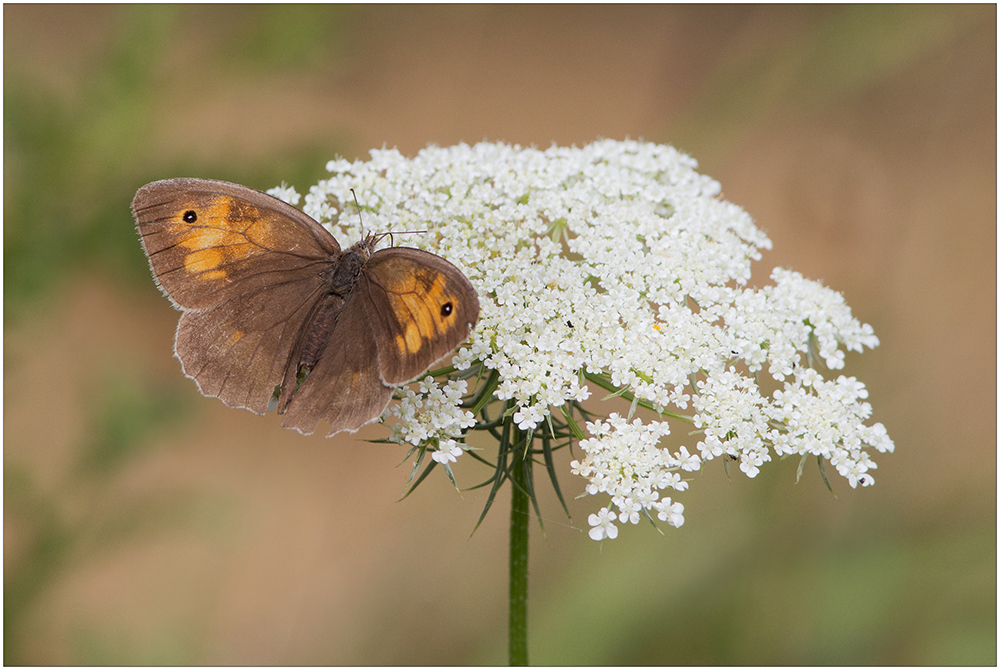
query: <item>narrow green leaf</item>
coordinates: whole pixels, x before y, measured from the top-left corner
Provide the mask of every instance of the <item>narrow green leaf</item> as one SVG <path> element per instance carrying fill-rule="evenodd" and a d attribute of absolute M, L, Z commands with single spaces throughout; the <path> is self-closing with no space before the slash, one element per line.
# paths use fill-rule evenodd
<path fill-rule="evenodd" d="M 432 470 L 439 464 L 431 458 L 430 464 L 428 464 L 419 477 L 409 488 L 402 497 L 401 500 L 407 497 L 419 486 L 421 482 L 425 480 Z"/>
<path fill-rule="evenodd" d="M 453 473 L 449 463 L 444 463 L 443 466 L 448 477 L 451 482 L 457 491 L 461 492 Z"/>
<path fill-rule="evenodd" d="M 656 523 L 655 521 L 649 513 L 644 507 L 641 512 L 651 524 L 662 536 L 666 536 Z"/>
<path fill-rule="evenodd" d="M 492 488 L 490 492 L 482 513 L 473 530 L 474 533 L 481 524 L 492 505 L 499 489 L 503 482 L 508 477 L 507 468 L 507 459 L 510 448 L 510 435 L 512 424 L 512 419 L 508 417 L 504 420 L 503 429 L 499 443 L 496 470 Z M 510 401 L 506 401 L 505 404 L 510 404 Z"/>
<path fill-rule="evenodd" d="M 825 470 L 825 462 L 822 456 L 817 455 L 817 460 L 821 476 L 824 482 L 831 494 L 833 494 L 835 498 L 837 497 L 827 477 Z"/>
<path fill-rule="evenodd" d="M 475 450 L 466 450 L 467 454 L 474 459 L 479 461 L 484 464 L 488 465 L 490 467 L 495 467 L 495 463 L 488 460 L 479 455 Z"/>
<path fill-rule="evenodd" d="M 472 405 L 472 414 L 477 416 L 494 397 L 493 394 L 500 382 L 500 376 L 498 371 L 492 370 L 481 390 L 478 396 Z"/>
<path fill-rule="evenodd" d="M 551 440 L 544 436 L 542 437 L 543 453 L 547 470 L 555 492 L 557 497 L 564 509 L 568 518 L 571 518 L 571 516 L 560 489 L 554 463 L 551 446 Z"/>
<path fill-rule="evenodd" d="M 615 397 L 619 397 L 636 403 L 641 407 L 648 409 L 660 415 L 680 420 L 689 423 L 693 423 L 693 417 L 687 416 L 664 410 L 665 408 L 657 406 L 649 401 L 638 399 L 631 393 L 628 387 L 620 388 L 615 387 L 610 381 L 603 376 L 585 372 L 584 375 L 588 382 L 592 382 L 597 386 L 611 393 L 604 399 L 610 399 Z"/>
<path fill-rule="evenodd" d="M 541 530 L 544 536 L 545 532 L 544 525 L 537 497 L 534 490 L 533 469 L 531 459 L 522 459 L 521 466 L 524 470 L 525 485 L 527 486 L 529 499 L 531 500 Z"/>
<path fill-rule="evenodd" d="M 796 485 L 800 480 L 802 476 L 804 467 L 806 462 L 808 458 L 808 454 L 803 454 L 800 459 L 797 469 L 796 477 L 795 481 Z"/>
<path fill-rule="evenodd" d="M 567 421 L 567 424 L 578 441 L 585 439 L 587 438 L 573 417 L 569 409 L 564 405 L 561 409 L 563 414 Z"/>

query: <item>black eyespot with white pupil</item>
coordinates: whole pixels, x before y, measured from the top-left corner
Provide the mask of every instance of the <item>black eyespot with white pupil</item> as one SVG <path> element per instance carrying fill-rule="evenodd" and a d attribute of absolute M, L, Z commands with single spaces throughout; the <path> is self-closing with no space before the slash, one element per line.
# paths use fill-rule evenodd
<path fill-rule="evenodd" d="M 197 221 L 197 213 L 193 210 L 186 210 L 183 215 L 183 220 L 188 223 L 193 223 Z"/>
<path fill-rule="evenodd" d="M 440 313 L 442 317 L 447 317 L 451 315 L 453 311 L 453 303 L 449 301 L 441 306 Z"/>

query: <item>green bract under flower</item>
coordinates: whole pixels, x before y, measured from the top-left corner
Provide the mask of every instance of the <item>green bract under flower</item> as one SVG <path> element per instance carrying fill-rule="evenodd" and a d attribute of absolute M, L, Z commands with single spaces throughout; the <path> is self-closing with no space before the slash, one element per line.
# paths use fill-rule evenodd
<path fill-rule="evenodd" d="M 626 524 L 653 515 L 675 527 L 683 523 L 683 506 L 660 492 L 687 488 L 679 473 L 699 469 L 704 461 L 728 455 L 752 478 L 772 454 L 817 455 L 829 461 L 852 486 L 873 484 L 868 449 L 891 452 L 894 446 L 881 424 L 864 425 L 871 413 L 863 384 L 849 377 L 826 382 L 813 365 L 842 369 L 845 351 L 878 345 L 872 329 L 853 318 L 841 295 L 792 271 L 774 270 L 772 287 L 748 289 L 752 262 L 772 244 L 742 209 L 719 198 L 720 184 L 695 172 L 696 161 L 668 146 L 632 141 L 602 141 L 580 148 L 529 149 L 492 143 L 426 149 L 410 160 L 394 150 L 373 150 L 370 162 L 330 161 L 332 177 L 309 190 L 304 211 L 330 226 L 344 247 L 362 236 L 355 216 L 342 216 L 338 203 L 352 203 L 352 187 L 363 203 L 368 230 L 427 232 L 406 236 L 406 244 L 434 251 L 462 269 L 479 293 L 482 314 L 470 340 L 452 359 L 456 370 L 494 373 L 493 400 L 506 402 L 504 412 L 527 437 L 566 417 L 592 394 L 589 381 L 700 430 L 690 447 L 671 454 L 657 444 L 670 431 L 666 421 L 627 420 L 615 414 L 587 424 L 591 437 L 579 441 L 584 458 L 571 464 L 573 473 L 588 479 L 587 493 L 609 497 L 607 511 L 591 516 L 592 538 L 616 537 L 615 519 Z M 465 387 L 425 380 L 417 391 L 407 390 L 391 412 L 400 419 L 391 439 L 441 451 L 436 460 L 447 467 L 476 417 L 459 407 Z M 781 387 L 770 396 L 763 395 L 756 377 L 766 373 Z M 288 189 L 279 192 L 286 200 L 298 196 Z"/>

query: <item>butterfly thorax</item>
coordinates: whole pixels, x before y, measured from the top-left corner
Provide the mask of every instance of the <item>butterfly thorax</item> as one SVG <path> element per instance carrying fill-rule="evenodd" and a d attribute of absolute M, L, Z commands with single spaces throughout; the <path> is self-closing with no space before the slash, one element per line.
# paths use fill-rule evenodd
<path fill-rule="evenodd" d="M 331 264 L 325 273 L 325 278 L 326 291 L 328 295 L 346 296 L 353 290 L 359 279 L 364 265 L 367 260 L 367 254 L 352 246 L 338 258 L 336 263 Z"/>

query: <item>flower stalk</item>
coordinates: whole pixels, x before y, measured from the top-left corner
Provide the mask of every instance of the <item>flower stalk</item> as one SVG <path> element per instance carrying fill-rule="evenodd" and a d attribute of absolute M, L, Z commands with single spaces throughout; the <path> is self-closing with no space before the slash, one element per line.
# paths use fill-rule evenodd
<path fill-rule="evenodd" d="M 515 450 L 512 454 L 510 471 L 511 487 L 511 500 L 509 538 L 509 665 L 514 666 L 524 666 L 528 665 L 527 632 L 528 547 L 529 535 L 529 490 L 528 485 L 532 463 L 531 458 L 526 456 L 525 451 Z"/>

